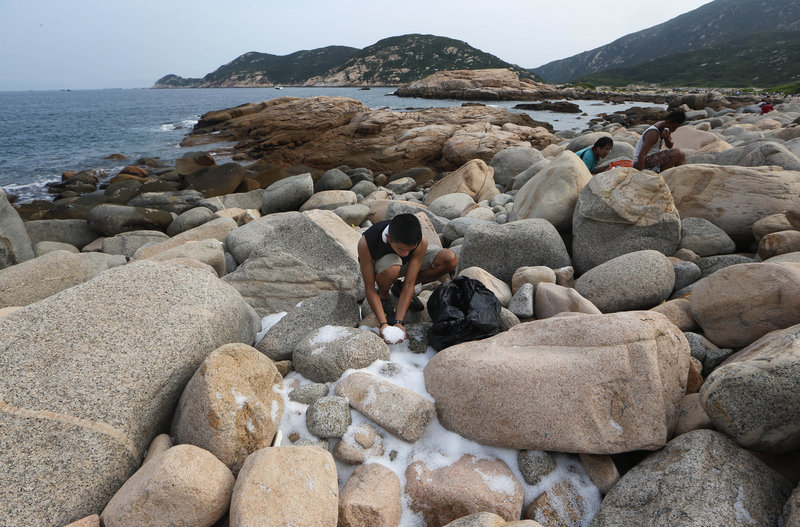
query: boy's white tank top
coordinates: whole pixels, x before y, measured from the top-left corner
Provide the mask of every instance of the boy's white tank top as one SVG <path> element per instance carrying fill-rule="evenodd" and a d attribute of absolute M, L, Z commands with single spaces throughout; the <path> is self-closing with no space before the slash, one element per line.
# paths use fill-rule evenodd
<path fill-rule="evenodd" d="M 634 155 L 634 160 L 638 160 L 642 147 L 643 149 L 644 136 L 651 130 L 655 130 L 658 136 L 658 140 L 645 155 L 648 155 L 659 152 L 662 146 L 662 140 L 660 132 L 656 126 L 652 125 L 647 129 L 645 131 L 639 139 L 636 145 Z"/>

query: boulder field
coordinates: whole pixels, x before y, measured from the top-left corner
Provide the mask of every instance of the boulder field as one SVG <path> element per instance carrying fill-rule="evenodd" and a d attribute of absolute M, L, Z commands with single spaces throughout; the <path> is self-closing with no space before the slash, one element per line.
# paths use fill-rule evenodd
<path fill-rule="evenodd" d="M 642 526 L 800 526 L 800 350 L 800 149 L 800 103 L 784 101 L 765 117 L 711 97 L 673 137 L 690 162 L 660 174 L 621 167 L 592 176 L 573 152 L 606 134 L 615 139 L 615 159 L 629 159 L 642 125 L 597 124 L 580 134 L 552 133 L 505 111 L 481 106 L 401 113 L 369 109 L 346 98 L 286 98 L 206 114 L 186 143 L 199 144 L 211 137 L 238 141 L 237 156 L 259 158 L 253 165 L 219 164 L 208 153 L 192 152 L 168 167 L 146 157 L 102 183 L 84 174 L 49 205 L 12 204 L 0 193 L 0 521 L 9 526 L 244 526 L 268 524 L 320 526 Z M 415 289 L 425 309 L 406 317 L 406 340 L 388 345 L 377 333 L 378 321 L 366 302 L 356 247 L 363 229 L 401 213 L 415 213 L 429 242 L 454 250 L 460 261 L 453 275 Z M 498 334 L 435 351 L 427 342 L 433 321 L 426 305 L 434 288 L 461 275 L 480 281 L 502 304 Z"/>

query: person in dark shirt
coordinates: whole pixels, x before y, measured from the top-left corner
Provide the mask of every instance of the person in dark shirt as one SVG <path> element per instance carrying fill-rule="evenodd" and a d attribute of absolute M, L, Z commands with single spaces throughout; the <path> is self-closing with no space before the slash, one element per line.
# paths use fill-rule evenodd
<path fill-rule="evenodd" d="M 423 309 L 421 302 L 414 295 L 414 286 L 418 283 L 425 283 L 433 281 L 455 270 L 458 260 L 454 251 L 429 244 L 426 238 L 422 233 L 419 219 L 411 214 L 399 214 L 392 219 L 376 223 L 364 232 L 358 244 L 358 254 L 361 273 L 364 281 L 366 298 L 377 318 L 381 337 L 386 326 L 394 326 L 400 328 L 405 335 L 404 318 L 408 310 L 419 311 Z M 390 293 L 398 298 L 396 310 L 394 309 Z M 406 278 L 402 281 L 398 280 L 402 276 Z"/>

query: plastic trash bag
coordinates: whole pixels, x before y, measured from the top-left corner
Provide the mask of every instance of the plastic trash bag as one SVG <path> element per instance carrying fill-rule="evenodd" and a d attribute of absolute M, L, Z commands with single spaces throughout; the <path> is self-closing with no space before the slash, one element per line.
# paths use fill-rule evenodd
<path fill-rule="evenodd" d="M 501 304 L 497 297 L 479 281 L 466 277 L 459 277 L 451 282 L 440 285 L 433 292 L 427 302 L 427 308 L 433 322 L 429 332 L 429 344 L 437 351 L 459 343 L 481 339 L 499 333 Z"/>

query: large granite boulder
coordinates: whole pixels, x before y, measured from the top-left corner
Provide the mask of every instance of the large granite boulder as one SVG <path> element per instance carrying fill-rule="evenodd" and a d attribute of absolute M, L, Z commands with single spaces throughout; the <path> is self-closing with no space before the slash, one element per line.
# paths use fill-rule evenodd
<path fill-rule="evenodd" d="M 331 326 L 324 326 L 310 333 L 296 345 L 292 357 L 292 362 L 295 370 L 306 378 L 318 383 L 333 382 L 339 379 L 345 370 L 365 368 L 377 360 L 389 361 L 390 355 L 388 345 L 374 332 L 351 327 Z"/>
<path fill-rule="evenodd" d="M 722 166 L 703 164 L 677 166 L 666 171 L 662 175 L 670 190 L 676 207 L 682 217 L 697 217 L 707 219 L 722 229 L 737 243 L 746 243 L 753 240 L 753 224 L 764 217 L 784 212 L 800 193 L 800 172 L 783 170 L 767 167 L 750 168 L 739 166 Z"/>
<path fill-rule="evenodd" d="M 678 404 L 685 393 L 690 354 L 688 343 L 682 333 L 662 315 L 650 312 L 628 312 L 608 315 L 558 317 L 520 324 L 503 333 L 481 341 L 464 343 L 445 349 L 432 358 L 424 370 L 426 389 L 434 397 L 439 421 L 448 429 L 482 444 L 513 448 L 596 454 L 607 454 L 638 450 L 655 450 L 665 445 L 675 422 Z"/>
<path fill-rule="evenodd" d="M 229 218 L 219 218 L 183 232 L 159 243 L 146 245 L 139 248 L 133 255 L 133 259 L 147 259 L 185 244 L 192 241 L 200 241 L 212 239 L 222 242 L 226 240 L 228 234 L 232 231 L 237 229 L 237 225 L 235 221 Z"/>
<path fill-rule="evenodd" d="M 312 177 L 310 173 L 300 175 L 288 177 L 280 180 L 267 187 L 262 196 L 262 201 L 260 211 L 265 215 L 277 212 L 296 211 L 314 194 L 314 185 Z"/>
<path fill-rule="evenodd" d="M 4 191 L 0 188 L 0 269 L 6 268 L 30 259 L 34 257 L 33 245 L 24 224 L 16 210 L 11 205 L 8 200 Z"/>
<path fill-rule="evenodd" d="M 791 491 L 790 483 L 760 460 L 720 433 L 709 430 L 697 430 L 680 436 L 673 440 L 662 450 L 650 456 L 626 473 L 605 497 L 592 523 L 592 527 L 639 527 L 643 525 L 679 525 L 689 527 L 723 527 L 735 525 L 769 526 L 778 525 L 782 507 Z"/>
<path fill-rule="evenodd" d="M 188 210 L 178 215 L 168 227 L 166 232 L 169 236 L 173 236 L 199 226 L 213 219 L 214 213 L 210 208 L 199 206 Z"/>
<path fill-rule="evenodd" d="M 41 241 L 56 241 L 64 243 L 68 243 L 80 249 L 92 242 L 98 237 L 97 233 L 90 229 L 86 221 L 79 219 L 70 219 L 68 220 L 35 220 L 25 222 L 25 226 L 32 245 L 34 246 Z"/>
<path fill-rule="evenodd" d="M 39 301 L 71 287 L 86 282 L 108 268 L 125 264 L 125 258 L 108 260 L 97 262 L 92 259 L 97 255 L 89 254 L 76 254 L 69 251 L 57 250 L 0 271 L 0 307 L 17 306 L 25 306 Z M 101 259 L 106 255 L 100 255 Z"/>
<path fill-rule="evenodd" d="M 339 527 L 370 527 L 379 525 L 387 527 L 397 527 L 401 521 L 402 511 L 402 491 L 399 478 L 392 470 L 378 463 L 369 463 L 357 467 L 342 489 L 339 498 Z"/>
<path fill-rule="evenodd" d="M 183 176 L 184 185 L 187 189 L 197 191 L 206 197 L 211 197 L 224 195 L 234 193 L 244 179 L 246 174 L 244 167 L 237 163 L 232 162 L 221 165 L 216 165 L 203 168 L 195 172 Z"/>
<path fill-rule="evenodd" d="M 615 257 L 631 252 L 652 249 L 671 256 L 680 242 L 681 222 L 669 189 L 660 175 L 647 171 L 641 172 L 632 168 L 618 168 L 596 175 L 580 192 L 573 216 L 573 255 L 575 271 L 580 274 Z"/>
<path fill-rule="evenodd" d="M 169 449 L 144 464 L 120 489 L 106 506 L 101 515 L 104 525 L 110 527 L 128 525 L 135 525 L 143 527 L 158 527 L 166 524 L 179 525 L 211 525 L 223 517 L 228 508 L 235 480 L 229 469 L 210 452 L 192 445 L 180 445 Z"/>
<path fill-rule="evenodd" d="M 467 194 L 476 202 L 487 199 L 498 192 L 495 186 L 495 181 L 493 175 L 493 169 L 480 159 L 474 159 L 466 163 L 458 169 L 434 184 L 425 198 L 425 204 L 429 205 L 438 198 L 447 194 L 460 193 Z"/>
<path fill-rule="evenodd" d="M 299 342 L 323 326 L 336 326 L 353 327 L 357 326 L 360 320 L 360 311 L 358 303 L 353 295 L 339 291 L 327 291 L 316 296 L 305 300 L 290 310 L 276 323 L 272 326 L 264 337 L 256 344 L 256 348 L 274 361 L 291 360 L 294 350 Z"/>
<path fill-rule="evenodd" d="M 800 428 L 797 422 L 797 409 L 800 404 L 800 394 L 796 388 L 800 382 L 800 324 L 783 330 L 771 332 L 729 358 L 709 375 L 700 392 L 703 406 L 717 429 L 723 431 L 745 448 L 774 453 L 782 453 L 796 450 L 800 445 Z"/>
<path fill-rule="evenodd" d="M 697 283 L 690 297 L 692 314 L 708 339 L 719 347 L 728 348 L 739 348 L 749 345 L 759 338 L 774 330 L 783 329 L 800 323 L 800 263 L 748 263 L 729 266 L 715 272 Z"/>
<path fill-rule="evenodd" d="M 0 465 L 5 468 L 0 473 L 0 506 L 6 521 L 20 525 L 63 525 L 99 511 L 137 468 L 151 439 L 167 427 L 181 391 L 209 352 L 228 342 L 251 343 L 260 325 L 258 318 L 235 290 L 205 271 L 151 262 L 136 262 L 110 270 L 88 282 L 0 318 L 0 390 L 4 404 L 0 416 Z"/>
<path fill-rule="evenodd" d="M 589 270 L 575 281 L 575 290 L 604 313 L 640 309 L 648 309 L 668 298 L 674 287 L 675 275 L 673 266 L 669 259 L 660 252 L 652 250 L 630 252 L 612 259 Z"/>
<path fill-rule="evenodd" d="M 363 283 L 357 256 L 357 244 L 361 236 L 331 211 L 313 210 L 302 213 L 290 212 L 265 216 L 238 229 L 226 240 L 226 244 L 241 265 L 233 272 L 226 275 L 224 280 L 233 285 L 261 316 L 291 309 L 299 302 L 327 291 L 341 291 L 352 294 L 358 299 L 363 298 Z M 245 239 L 241 245 L 236 239 Z"/>
<path fill-rule="evenodd" d="M 591 174 L 586 165 L 572 151 L 566 151 L 537 173 L 520 189 L 514 200 L 514 214 L 517 219 L 539 218 L 546 219 L 558 229 L 562 231 L 570 228 L 579 193 L 592 178 Z"/>
<path fill-rule="evenodd" d="M 338 500 L 339 492 L 335 462 L 330 453 L 316 446 L 283 446 L 258 450 L 247 458 L 235 484 L 232 497 L 229 521 L 230 527 L 243 527 L 263 524 L 266 517 L 272 525 L 300 525 L 310 527 L 336 527 L 338 515 Z"/>
<path fill-rule="evenodd" d="M 132 258 L 138 249 L 146 245 L 160 243 L 169 239 L 169 236 L 160 231 L 146 230 L 140 231 L 131 231 L 118 234 L 114 236 L 104 238 L 101 245 L 102 253 L 122 255 L 128 258 Z"/>
<path fill-rule="evenodd" d="M 196 190 L 188 190 L 161 192 L 145 192 L 136 196 L 126 203 L 130 206 L 162 210 L 173 213 L 181 214 L 199 205 L 204 198 L 203 194 Z"/>
<path fill-rule="evenodd" d="M 172 214 L 162 210 L 113 204 L 102 204 L 90 210 L 87 217 L 89 227 L 98 233 L 107 236 L 112 236 L 124 232 L 142 230 L 157 230 L 164 231 L 173 220 Z"/>
<path fill-rule="evenodd" d="M 700 256 L 709 256 L 733 253 L 736 248 L 735 242 L 721 229 L 711 222 L 703 218 L 694 218 L 690 217 L 682 219 L 681 228 L 681 237 L 679 248 L 684 249 L 688 249 Z"/>
<path fill-rule="evenodd" d="M 248 455 L 259 449 L 271 446 L 283 411 L 283 399 L 274 389 L 283 389 L 283 380 L 272 361 L 247 344 L 233 343 L 224 345 L 212 352 L 194 374 L 181 395 L 172 422 L 172 436 L 177 444 L 192 444 L 211 452 L 233 472 L 237 474 Z"/>
<path fill-rule="evenodd" d="M 489 164 L 494 169 L 494 179 L 497 184 L 507 187 L 511 184 L 515 176 L 527 169 L 539 160 L 543 159 L 541 152 L 529 146 L 517 146 L 508 148 L 499 152 L 494 156 Z"/>
<path fill-rule="evenodd" d="M 516 72 L 503 68 L 488 68 L 472 70 L 453 70 L 439 71 L 421 79 L 398 87 L 397 94 L 402 97 L 445 98 L 471 100 L 480 99 L 493 100 L 539 100 L 557 96 L 553 86 L 536 82 L 528 78 L 520 78 Z"/>
<path fill-rule="evenodd" d="M 561 237 L 551 223 L 542 219 L 527 219 L 501 225 L 488 222 L 484 223 L 477 221 L 469 226 L 464 235 L 464 240 L 459 258 L 459 269 L 465 269 L 473 266 L 482 268 L 509 285 L 516 270 L 521 267 L 532 266 L 546 266 L 552 268 L 558 268 L 570 265 L 569 255 Z"/>
<path fill-rule="evenodd" d="M 429 468 L 425 461 L 420 460 L 409 465 L 406 470 L 406 492 L 411 510 L 422 516 L 427 527 L 441 527 L 461 517 L 480 512 L 492 512 L 508 521 L 518 520 L 521 516 L 524 494 L 523 486 L 504 462 L 496 459 L 480 459 L 470 455 L 465 455 L 451 465 L 438 468 Z"/>

